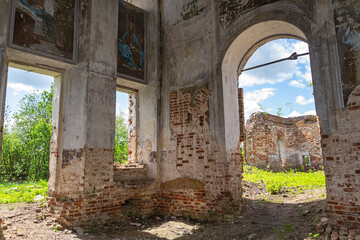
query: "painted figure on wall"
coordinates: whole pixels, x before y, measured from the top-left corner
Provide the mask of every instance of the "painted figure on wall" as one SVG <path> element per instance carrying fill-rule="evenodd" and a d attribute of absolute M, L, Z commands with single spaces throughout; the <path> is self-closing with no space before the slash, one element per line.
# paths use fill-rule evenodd
<path fill-rule="evenodd" d="M 15 0 L 15 16 L 12 43 L 18 46 L 29 48 L 40 52 L 70 59 L 74 58 L 73 57 L 74 25 L 74 18 L 75 0 Z"/>
<path fill-rule="evenodd" d="M 144 11 L 128 3 L 123 1 L 119 1 L 118 35 L 118 41 L 117 48 L 118 52 L 117 63 L 117 71 L 120 76 L 136 81 L 145 82 L 145 45 L 144 46 L 145 38 L 145 17 L 146 15 Z"/>
<path fill-rule="evenodd" d="M 134 26 L 130 23 L 128 27 L 128 32 L 126 32 L 123 36 L 121 40 L 118 44 L 119 51 L 123 60 L 127 65 L 131 67 L 138 68 L 139 70 L 143 69 L 144 63 L 144 53 L 142 49 L 141 45 L 135 33 L 134 32 Z"/>

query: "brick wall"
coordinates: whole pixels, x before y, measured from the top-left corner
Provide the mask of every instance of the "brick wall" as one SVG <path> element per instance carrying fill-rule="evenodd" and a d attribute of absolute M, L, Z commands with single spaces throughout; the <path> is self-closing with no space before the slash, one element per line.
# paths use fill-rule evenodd
<path fill-rule="evenodd" d="M 123 165 L 118 162 L 114 162 L 114 182 L 118 182 L 127 180 L 146 179 L 147 179 L 147 172 L 148 170 L 147 165 L 135 163 L 130 164 L 132 163 L 125 164 Z"/>
<path fill-rule="evenodd" d="M 127 219 L 129 217 L 140 216 L 144 216 L 152 214 L 156 208 L 157 191 L 156 184 L 153 180 L 144 178 L 143 168 L 147 168 L 143 165 L 129 166 L 127 171 L 123 165 L 121 169 L 114 170 L 113 149 L 105 149 L 101 148 L 89 149 L 85 147 L 82 151 L 82 155 L 71 163 L 62 169 L 60 180 L 61 188 L 56 191 L 48 191 L 48 198 L 49 209 L 54 215 L 59 222 L 65 225 L 89 225 Z M 132 174 L 131 178 L 127 178 L 130 171 Z M 117 172 L 122 171 L 123 175 Z M 104 160 L 109 158 L 109 161 Z"/>
<path fill-rule="evenodd" d="M 320 133 L 318 121 L 316 116 L 304 116 L 292 118 L 284 118 L 268 114 L 258 112 L 251 115 L 246 125 L 246 161 L 252 165 L 263 168 L 268 166 L 272 169 L 277 170 L 282 170 L 290 168 L 313 168 L 311 167 L 319 168 L 322 164 L 322 153 L 320 143 Z M 306 166 L 305 156 L 310 156 L 310 165 Z"/>
<path fill-rule="evenodd" d="M 170 125 L 176 135 L 176 159 L 172 162 L 183 177 L 164 182 L 147 178 L 147 170 L 146 165 L 131 163 L 122 166 L 113 164 L 113 149 L 107 149 L 99 148 L 91 149 L 85 148 L 70 152 L 74 155 L 71 162 L 62 168 L 60 182 L 62 188 L 56 192 L 49 191 L 49 202 L 50 210 L 63 225 L 85 225 L 126 219 L 130 217 L 143 216 L 154 214 L 185 216 L 198 219 L 217 218 L 221 219 L 226 214 L 234 215 L 240 210 L 242 165 L 242 161 L 239 148 L 235 149 L 230 154 L 221 153 L 210 131 L 208 121 L 208 101 L 211 94 L 207 89 L 187 89 L 183 92 L 174 90 L 171 95 Z"/>
<path fill-rule="evenodd" d="M 171 188 L 163 188 L 161 191 L 160 204 L 162 210 L 175 214 L 189 214 L 195 217 L 206 217 L 212 211 L 216 212 L 219 217 L 226 212 L 234 213 L 240 208 L 236 203 L 241 197 L 242 160 L 239 148 L 234 149 L 233 153 L 226 155 L 220 151 L 210 131 L 208 120 L 208 100 L 211 94 L 208 90 L 204 89 L 183 89 L 179 91 L 172 91 L 170 99 L 170 125 L 177 137 L 177 159 L 176 163 L 177 169 L 184 178 L 178 181 L 184 181 L 184 179 L 191 179 L 198 182 L 197 188 L 191 187 L 185 189 L 180 183 L 177 187 Z"/>
<path fill-rule="evenodd" d="M 128 162 L 136 162 L 137 148 L 137 126 L 136 128 L 137 122 L 137 104 L 136 93 L 129 93 L 129 105 L 128 132 L 129 130 L 128 137 Z"/>
<path fill-rule="evenodd" d="M 245 124 L 244 107 L 244 103 L 243 88 L 239 88 L 238 91 L 238 97 L 239 113 L 240 131 L 240 142 L 244 142 L 245 140 L 246 135 L 245 132 Z"/>
<path fill-rule="evenodd" d="M 337 131 L 329 135 L 322 135 L 322 143 L 324 159 L 324 163 L 326 172 L 327 194 L 327 214 L 333 223 L 339 225 L 346 225 L 356 227 L 360 227 L 360 199 L 359 195 L 360 189 L 360 115 L 360 85 L 352 93 L 349 98 L 348 105 L 346 109 L 337 113 L 338 125 Z"/>

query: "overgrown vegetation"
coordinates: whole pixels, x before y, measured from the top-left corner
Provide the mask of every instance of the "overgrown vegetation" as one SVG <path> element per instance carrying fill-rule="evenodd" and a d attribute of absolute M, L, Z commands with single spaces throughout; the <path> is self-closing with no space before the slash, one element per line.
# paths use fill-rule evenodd
<path fill-rule="evenodd" d="M 49 176 L 48 161 L 49 163 L 50 142 L 52 130 L 51 118 L 53 91 L 52 87 L 50 91 L 36 92 L 26 95 L 19 103 L 18 109 L 11 118 L 13 122 L 5 124 L 4 129 L 2 153 L 0 169 L 0 181 L 27 181 L 43 179 L 47 179 Z M 9 111 L 6 115 L 7 121 L 10 118 Z"/>
<path fill-rule="evenodd" d="M 312 171 L 304 172 L 293 170 L 286 172 L 274 172 L 260 169 L 246 165 L 244 167 L 244 176 L 243 180 L 258 183 L 262 181 L 265 185 L 267 191 L 272 194 L 276 194 L 282 191 L 280 190 L 285 187 L 290 188 L 295 187 L 302 190 L 311 189 L 317 188 L 325 186 L 325 178 L 324 171 Z"/>
<path fill-rule="evenodd" d="M 121 114 L 116 116 L 115 135 L 115 141 L 114 160 L 115 162 L 119 162 L 123 164 L 127 162 L 128 156 L 128 128 L 127 121 L 125 118 L 124 113 L 119 113 Z"/>
<path fill-rule="evenodd" d="M 52 133 L 52 110 L 53 86 L 50 91 L 36 92 L 26 95 L 19 103 L 18 110 L 11 115 L 9 107 L 6 108 L 2 152 L 0 167 L 0 182 L 16 182 L 46 180 L 49 178 L 49 166 L 50 144 Z M 114 155 L 115 161 L 123 163 L 127 161 L 128 153 L 128 128 L 124 114 L 120 114 L 116 118 L 115 147 L 115 151 Z"/>
<path fill-rule="evenodd" d="M 25 202 L 29 203 L 30 202 L 34 202 L 34 197 L 40 194 L 43 198 L 44 197 L 41 201 L 45 201 L 47 193 L 48 183 L 48 182 L 44 180 L 42 180 L 35 182 L 13 183 L 1 183 L 0 186 L 0 204 L 3 203 L 12 203 Z"/>

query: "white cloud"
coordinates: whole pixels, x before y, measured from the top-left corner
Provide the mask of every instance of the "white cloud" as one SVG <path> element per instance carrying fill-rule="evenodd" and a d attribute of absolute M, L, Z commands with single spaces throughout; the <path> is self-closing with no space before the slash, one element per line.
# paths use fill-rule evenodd
<path fill-rule="evenodd" d="M 316 111 L 314 110 L 311 110 L 307 111 L 304 113 L 302 114 L 305 115 L 317 115 Z"/>
<path fill-rule="evenodd" d="M 291 49 L 298 54 L 308 53 L 309 52 L 308 45 L 307 43 L 300 41 L 297 42 L 291 45 Z M 298 58 L 298 62 L 302 64 L 309 64 L 310 62 L 309 55 L 305 55 Z"/>
<path fill-rule="evenodd" d="M 297 79 L 301 81 L 304 80 L 308 83 L 312 82 L 312 77 L 311 70 L 310 66 L 305 66 L 305 70 L 301 71 L 300 70 L 296 71 L 295 75 L 299 78 Z"/>
<path fill-rule="evenodd" d="M 314 102 L 314 98 L 307 99 L 301 95 L 296 98 L 296 103 L 300 104 L 301 105 L 306 105 Z"/>
<path fill-rule="evenodd" d="M 306 81 L 310 83 L 311 81 L 312 83 L 312 77 L 311 70 L 310 66 L 306 66 L 306 70 L 303 75 L 305 80 Z"/>
<path fill-rule="evenodd" d="M 306 87 L 305 84 L 302 83 L 296 80 L 292 80 L 289 84 L 290 86 L 298 88 L 305 88 Z"/>
<path fill-rule="evenodd" d="M 117 102 L 116 105 L 116 115 L 120 115 L 122 112 L 124 115 L 125 119 L 128 119 L 129 115 L 129 111 L 128 107 L 125 107 L 124 109 L 124 104 L 122 103 Z"/>
<path fill-rule="evenodd" d="M 7 84 L 8 88 L 9 88 L 13 90 L 13 94 L 16 95 L 20 94 L 21 92 L 30 93 L 34 91 L 35 89 L 34 90 L 33 86 L 20 83 L 9 83 Z"/>
<path fill-rule="evenodd" d="M 294 117 L 301 116 L 301 114 L 299 112 L 295 111 L 292 112 L 288 115 L 283 117 L 287 118 L 290 117 Z"/>
<path fill-rule="evenodd" d="M 239 77 L 239 86 L 242 87 L 258 85 L 265 84 L 274 84 L 282 82 L 288 80 L 293 76 L 297 69 L 297 65 L 296 61 L 285 61 L 283 62 L 274 64 L 256 69 L 247 72 L 243 72 Z M 252 55 L 247 64 L 246 67 L 247 68 L 255 66 L 290 56 L 292 52 L 286 47 L 286 41 L 281 40 L 277 40 L 266 44 L 261 47 Z"/>
<path fill-rule="evenodd" d="M 294 111 L 289 114 L 289 115 L 283 117 L 286 118 L 291 117 L 295 117 L 307 115 L 317 115 L 315 110 L 310 110 L 308 111 L 307 111 L 302 114 L 298 113 L 300 112 Z"/>
<path fill-rule="evenodd" d="M 246 87 L 265 84 L 274 84 L 283 82 L 289 80 L 294 77 L 297 77 L 298 82 L 306 81 L 311 83 L 311 70 L 309 66 L 310 61 L 308 55 L 299 57 L 296 61 L 286 61 L 255 69 L 248 72 L 243 72 L 239 77 L 239 87 Z M 283 58 L 289 57 L 292 53 L 296 52 L 299 54 L 308 52 L 308 45 L 304 42 L 298 41 L 294 43 L 286 39 L 281 39 L 279 40 L 273 41 L 266 44 L 261 47 L 252 55 L 247 64 L 246 68 L 262 64 Z"/>
<path fill-rule="evenodd" d="M 260 108 L 259 103 L 267 99 L 275 94 L 274 91 L 277 89 L 273 88 L 264 88 L 250 92 L 245 92 L 244 99 L 245 114 L 245 118 L 248 118 L 253 112 L 260 111 Z"/>

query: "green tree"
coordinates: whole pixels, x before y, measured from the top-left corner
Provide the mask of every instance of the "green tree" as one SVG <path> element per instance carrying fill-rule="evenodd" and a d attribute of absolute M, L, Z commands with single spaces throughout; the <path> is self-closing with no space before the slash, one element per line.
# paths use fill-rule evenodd
<path fill-rule="evenodd" d="M 282 116 L 283 115 L 282 110 L 282 108 L 277 108 L 277 114 L 276 112 L 277 116 Z"/>
<path fill-rule="evenodd" d="M 0 175 L 5 179 L 0 179 L 1 180 L 15 181 L 47 179 L 49 176 L 49 167 L 50 142 L 52 131 L 51 118 L 52 110 L 53 88 L 49 91 L 37 92 L 26 95 L 20 102 L 18 110 L 14 113 L 13 118 L 14 122 L 7 130 L 3 137 L 2 159 L 0 169 Z"/>
<path fill-rule="evenodd" d="M 128 158 L 128 125 L 124 113 L 120 113 L 120 114 L 116 116 L 115 131 L 115 141 L 114 160 L 115 162 L 126 163 Z"/>

